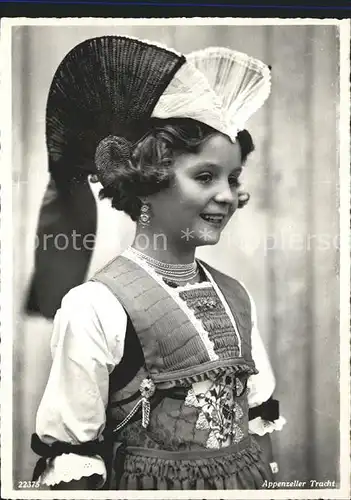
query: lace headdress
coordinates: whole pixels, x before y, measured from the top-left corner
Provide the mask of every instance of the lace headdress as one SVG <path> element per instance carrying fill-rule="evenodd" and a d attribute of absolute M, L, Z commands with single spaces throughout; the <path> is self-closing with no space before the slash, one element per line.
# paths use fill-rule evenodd
<path fill-rule="evenodd" d="M 48 97 L 46 111 L 46 140 L 50 180 L 42 205 L 38 222 L 35 268 L 26 311 L 41 314 L 49 318 L 53 317 L 65 292 L 83 281 L 90 262 L 92 249 L 75 247 L 72 233 L 83 235 L 96 233 L 96 206 L 88 181 L 88 175 L 96 173 L 95 151 L 100 141 L 112 134 L 133 142 L 141 137 L 152 118 L 190 118 L 206 124 L 226 135 L 234 142 L 238 133 L 252 114 L 264 103 L 270 93 L 270 72 L 268 66 L 257 60 L 239 52 L 219 47 L 204 49 L 185 56 L 160 44 L 123 36 L 103 36 L 87 40 L 74 47 L 63 59 L 53 78 Z M 55 236 L 59 234 L 67 235 L 67 244 L 63 250 L 55 245 Z"/>
<path fill-rule="evenodd" d="M 246 54 L 223 47 L 210 47 L 199 51 L 192 52 L 186 56 L 186 63 L 176 74 L 156 105 L 152 115 L 160 118 L 181 117 L 187 117 L 200 121 L 229 136 L 234 143 L 238 132 L 244 129 L 247 121 L 264 103 L 270 94 L 271 87 L 270 68 L 262 62 Z"/>
<path fill-rule="evenodd" d="M 220 100 L 225 123 L 227 128 L 225 132 L 233 141 L 239 131 L 244 129 L 248 120 L 264 103 L 269 96 L 271 88 L 270 68 L 262 62 L 244 53 L 221 47 L 211 47 L 206 49 L 194 52 L 187 56 L 187 60 L 204 74 L 209 84 Z M 206 114 L 205 108 L 202 114 Z"/>

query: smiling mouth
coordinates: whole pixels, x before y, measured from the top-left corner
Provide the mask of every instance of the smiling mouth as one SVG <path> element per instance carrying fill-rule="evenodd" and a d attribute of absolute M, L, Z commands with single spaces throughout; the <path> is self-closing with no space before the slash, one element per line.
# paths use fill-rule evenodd
<path fill-rule="evenodd" d="M 221 214 L 216 215 L 204 214 L 200 214 L 200 217 L 208 223 L 212 225 L 218 226 L 222 225 L 223 222 L 225 218 L 225 215 L 219 215 Z"/>

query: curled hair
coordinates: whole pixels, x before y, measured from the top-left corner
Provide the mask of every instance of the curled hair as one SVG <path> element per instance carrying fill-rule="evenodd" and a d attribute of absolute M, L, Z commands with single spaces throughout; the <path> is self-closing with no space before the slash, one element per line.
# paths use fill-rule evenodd
<path fill-rule="evenodd" d="M 95 157 L 98 177 L 103 186 L 99 194 L 100 199 L 109 198 L 113 208 L 123 211 L 135 221 L 139 216 L 142 203 L 141 198 L 154 194 L 170 186 L 174 174 L 172 166 L 177 155 L 184 153 L 197 153 L 204 142 L 212 136 L 217 135 L 218 131 L 202 123 L 189 119 L 182 119 L 152 120 L 147 132 L 133 145 L 121 137 L 108 137 L 102 140 L 98 146 Z M 241 150 L 241 160 L 244 165 L 248 155 L 255 149 L 250 133 L 245 130 L 240 132 L 237 137 Z M 239 196 L 239 208 L 245 205 L 249 198 L 248 193 L 242 193 L 246 196 Z"/>

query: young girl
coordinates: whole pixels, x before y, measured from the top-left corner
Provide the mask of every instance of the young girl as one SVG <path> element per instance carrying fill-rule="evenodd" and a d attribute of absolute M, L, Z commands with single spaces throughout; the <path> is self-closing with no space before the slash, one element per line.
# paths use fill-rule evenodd
<path fill-rule="evenodd" d="M 269 434 L 285 422 L 279 415 L 278 402 L 272 399 L 275 381 L 257 326 L 254 302 L 242 284 L 195 257 L 196 247 L 216 244 L 231 216 L 248 202 L 248 194 L 239 190 L 239 179 L 244 163 L 254 147 L 250 134 L 242 128 L 246 120 L 263 104 L 270 91 L 269 67 L 251 57 L 223 48 L 210 48 L 185 57 L 158 45 L 124 37 L 101 37 L 85 41 L 68 54 L 57 71 L 50 90 L 47 112 L 47 139 L 52 180 L 50 186 L 59 200 L 82 200 L 79 185 L 87 187 L 86 177 L 90 174 L 102 184 L 101 197 L 111 199 L 113 208 L 124 211 L 137 223 L 134 243 L 83 284 L 77 284 L 64 296 L 55 316 L 52 341 L 53 365 L 38 412 L 31 448 L 41 456 L 33 476 L 55 489 L 92 489 L 99 488 L 129 490 L 196 489 L 258 489 L 277 470 L 270 451 Z M 44 235 L 49 226 L 72 216 L 65 203 L 56 203 L 57 216 L 48 220 L 44 215 L 51 203 L 44 204 L 39 234 Z M 39 286 L 34 280 L 32 296 Z"/>

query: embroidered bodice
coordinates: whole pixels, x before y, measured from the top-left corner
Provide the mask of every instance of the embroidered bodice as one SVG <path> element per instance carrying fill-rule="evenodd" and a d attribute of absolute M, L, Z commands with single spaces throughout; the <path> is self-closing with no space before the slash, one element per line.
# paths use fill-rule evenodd
<path fill-rule="evenodd" d="M 208 280 L 197 284 L 174 288 L 166 286 L 160 277 L 156 276 L 146 263 L 127 253 L 126 257 L 145 270 L 144 276 L 140 277 L 138 268 L 130 266 L 130 262 L 122 261 L 123 270 L 117 267 L 119 275 L 127 275 L 127 280 L 137 281 L 143 279 L 143 288 L 149 293 L 146 300 L 149 314 L 146 324 L 133 310 L 131 302 L 122 295 L 122 300 L 133 322 L 139 329 L 139 338 L 145 355 L 145 366 L 141 367 L 137 376 L 121 390 L 112 395 L 110 419 L 111 426 L 125 421 L 127 427 L 118 430 L 120 439 L 125 439 L 129 445 L 173 450 L 199 448 L 220 448 L 238 442 L 248 434 L 248 409 L 246 387 L 248 375 L 256 372 L 250 351 L 251 319 L 248 297 L 246 302 L 235 290 L 231 290 L 237 302 L 228 304 L 225 295 L 226 291 L 225 284 L 220 288 L 209 271 L 203 268 Z M 182 397 L 178 389 L 176 398 L 170 393 L 164 394 L 151 410 L 146 429 L 142 427 L 140 419 L 131 418 L 135 412 L 135 397 L 141 382 L 150 374 L 161 393 L 168 387 L 182 388 Z M 139 291 L 138 308 L 145 310 L 144 299 Z M 150 351 L 147 343 L 154 334 L 155 347 Z M 155 324 L 160 321 L 164 328 L 159 330 L 155 336 Z M 100 279 L 111 286 L 104 273 Z M 189 326 L 180 330 L 178 326 L 187 322 Z M 162 313 L 156 309 L 160 302 L 163 306 Z M 151 307 L 157 310 L 152 317 Z M 119 288 L 116 296 L 121 297 Z M 236 321 L 241 317 L 241 325 Z"/>

